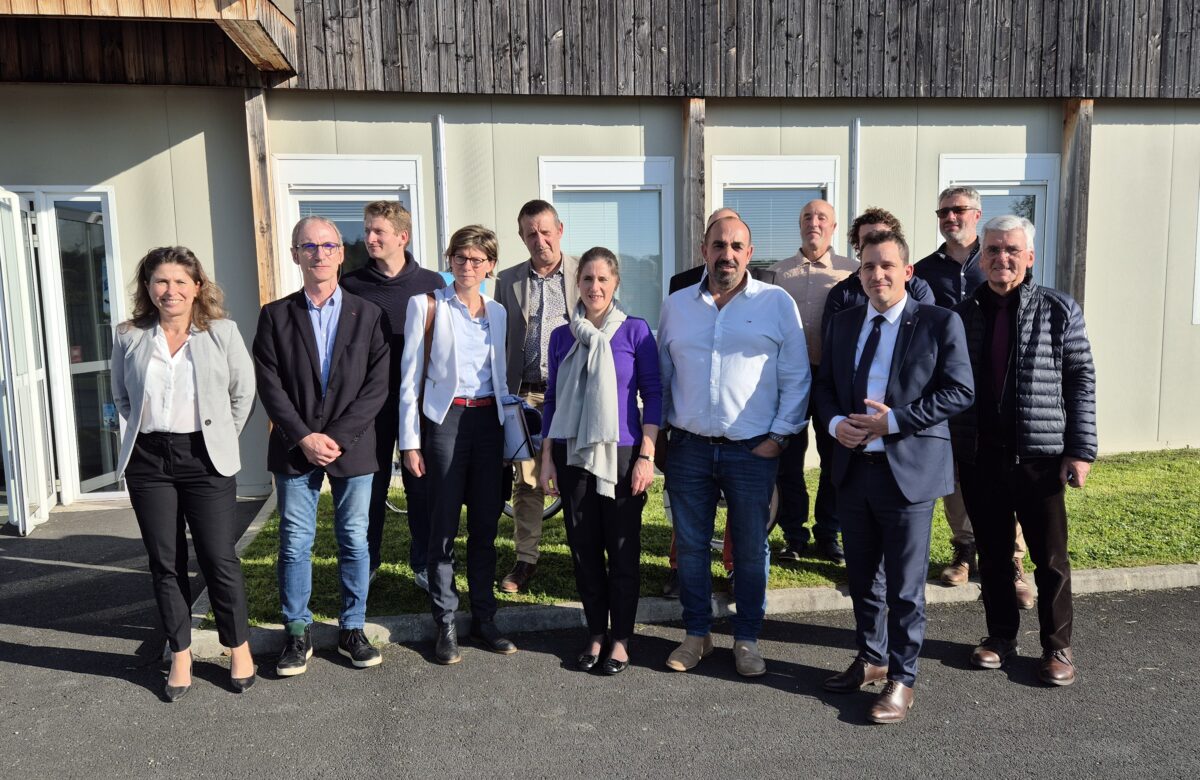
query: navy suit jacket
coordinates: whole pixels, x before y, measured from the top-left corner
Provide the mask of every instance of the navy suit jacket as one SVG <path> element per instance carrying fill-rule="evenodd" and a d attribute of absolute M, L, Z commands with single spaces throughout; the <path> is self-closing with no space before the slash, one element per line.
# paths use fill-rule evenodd
<path fill-rule="evenodd" d="M 375 473 L 380 467 L 375 446 L 374 422 L 388 395 L 390 363 L 389 348 L 381 323 L 382 311 L 376 305 L 344 290 L 337 332 L 332 350 L 327 391 L 322 394 L 317 346 L 303 290 L 262 307 L 253 348 L 259 396 L 273 424 L 268 445 L 268 469 L 274 473 L 293 475 L 308 473 L 314 468 L 297 443 L 311 432 L 322 432 L 336 441 L 344 453 L 324 468 L 329 476 L 348 477 Z"/>
<path fill-rule="evenodd" d="M 974 399 L 973 378 L 962 321 L 953 311 L 928 304 L 919 304 L 910 297 L 905 305 L 891 365 L 884 403 L 891 408 L 899 431 L 884 437 L 884 448 L 891 470 L 902 493 L 912 504 L 931 500 L 953 493 L 954 473 L 948 419 L 969 407 Z M 813 393 L 818 418 L 826 422 L 839 415 L 849 415 L 853 409 L 852 388 L 857 342 L 869 304 L 844 310 L 834 316 L 824 337 L 823 359 Z M 837 443 L 833 455 L 832 476 L 835 486 L 844 483 L 853 451 Z"/>

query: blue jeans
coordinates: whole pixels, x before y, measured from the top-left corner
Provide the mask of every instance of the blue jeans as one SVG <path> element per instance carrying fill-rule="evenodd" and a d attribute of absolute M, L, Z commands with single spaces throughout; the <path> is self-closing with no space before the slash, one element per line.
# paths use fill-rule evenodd
<path fill-rule="evenodd" d="M 770 516 L 769 505 L 779 460 L 759 457 L 749 451 L 766 437 L 757 437 L 742 442 L 717 444 L 677 429 L 671 435 L 665 487 L 670 493 L 675 534 L 682 617 L 688 636 L 706 636 L 712 623 L 710 544 L 719 494 L 724 493 L 727 506 L 727 525 L 731 533 L 737 585 L 735 591 L 736 614 L 731 621 L 735 640 L 757 640 L 765 613 L 767 573 L 769 568 L 767 535 Z"/>
<path fill-rule="evenodd" d="M 280 518 L 279 537 L 278 579 L 284 623 L 299 621 L 311 623 L 313 618 L 309 605 L 312 589 L 312 572 L 311 553 L 316 533 L 317 504 L 325 473 L 323 468 L 315 468 L 306 474 L 294 475 L 274 474 Z M 334 526 L 338 549 L 338 564 L 342 601 L 339 625 L 342 629 L 363 628 L 369 585 L 369 558 L 367 536 L 372 474 L 352 477 L 330 477 L 335 514 Z"/>

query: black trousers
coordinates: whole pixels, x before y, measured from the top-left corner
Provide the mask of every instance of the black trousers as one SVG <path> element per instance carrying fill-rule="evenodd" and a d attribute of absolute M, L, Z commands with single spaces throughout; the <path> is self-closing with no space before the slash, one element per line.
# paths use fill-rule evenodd
<path fill-rule="evenodd" d="M 804 547 L 810 538 L 810 532 L 806 525 L 808 517 L 809 497 L 804 474 L 804 465 L 809 442 L 807 431 L 791 439 L 790 444 L 780 457 L 777 484 L 779 499 L 777 522 L 789 546 Z M 817 542 L 837 541 L 841 526 L 838 519 L 835 489 L 832 483 L 831 464 L 836 441 L 825 427 L 812 418 L 810 404 L 809 419 L 814 431 L 820 466 L 819 480 L 814 509 L 814 522 L 811 535 Z M 811 365 L 812 375 L 816 376 L 820 366 Z"/>
<path fill-rule="evenodd" d="M 968 513 L 974 526 L 988 635 L 1014 641 L 1019 631 L 1020 611 L 1015 591 L 1012 561 L 1016 521 L 1020 522 L 1035 570 L 1041 645 L 1046 651 L 1070 647 L 1073 617 L 1064 487 L 1059 478 L 1061 457 L 1039 458 L 1016 463 L 1000 449 L 980 449 L 974 464 L 959 463 L 960 480 Z"/>
<path fill-rule="evenodd" d="M 454 581 L 454 544 L 459 528 L 461 507 L 467 506 L 467 578 L 472 620 L 487 621 L 495 618 L 496 602 L 493 586 L 497 558 L 495 544 L 499 516 L 503 509 L 502 486 L 504 479 L 511 479 L 511 471 L 503 467 L 503 432 L 494 406 L 466 407 L 452 405 L 441 425 L 424 418 L 422 436 L 429 504 L 430 531 L 427 566 L 432 616 L 438 623 L 451 624 L 459 604 L 459 596 Z"/>
<path fill-rule="evenodd" d="M 389 399 L 376 419 L 375 428 L 377 452 L 380 468 L 373 478 L 369 510 L 368 545 L 371 571 L 377 569 L 382 561 L 382 540 L 387 511 L 385 502 L 392 475 L 392 465 L 398 433 L 398 402 Z M 409 563 L 414 573 L 425 569 L 429 539 L 429 522 L 425 477 L 416 477 L 407 470 L 401 469 L 406 502 L 406 515 L 410 533 Z"/>
<path fill-rule="evenodd" d="M 247 603 L 240 560 L 236 553 L 236 479 L 219 474 L 211 464 L 201 432 L 191 434 L 139 433 L 125 475 L 130 498 L 148 556 L 158 608 L 172 651 L 179 652 L 190 647 L 192 598 L 188 578 L 188 551 L 186 531 L 190 529 L 198 563 L 207 585 L 221 643 L 228 647 L 237 647 L 249 637 Z"/>
<path fill-rule="evenodd" d="M 610 619 L 612 640 L 627 641 L 633 633 L 640 588 L 640 534 L 646 493 L 634 497 L 631 486 L 632 472 L 635 462 L 633 446 L 618 447 L 618 479 L 612 499 L 598 495 L 595 476 L 580 468 L 567 465 L 565 443 L 556 441 L 552 452 L 564 505 L 565 526 L 572 557 L 577 587 L 584 609 L 589 631 L 592 636 L 609 633 Z"/>

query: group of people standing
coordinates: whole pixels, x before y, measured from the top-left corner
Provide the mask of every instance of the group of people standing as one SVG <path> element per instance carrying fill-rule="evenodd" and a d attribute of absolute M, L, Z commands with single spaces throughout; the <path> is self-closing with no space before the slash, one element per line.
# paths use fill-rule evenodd
<path fill-rule="evenodd" d="M 757 641 L 765 612 L 771 496 L 778 483 L 784 561 L 799 559 L 807 542 L 808 497 L 802 480 L 808 419 L 814 420 L 821 470 L 813 533 L 818 554 L 845 564 L 856 615 L 857 657 L 825 687 L 843 692 L 885 682 L 868 713 L 873 722 L 899 722 L 909 710 L 924 630 L 924 587 L 934 501 L 959 491 L 974 522 L 974 540 L 955 530 L 956 564 L 971 569 L 978 549 L 989 635 L 971 654 L 975 665 L 995 669 L 1015 653 L 1020 601 L 1013 572 L 1018 517 L 1035 563 L 1043 644 L 1042 679 L 1055 685 L 1073 682 L 1064 484 L 1083 485 L 1095 454 L 1094 375 L 1081 313 L 1069 297 L 1032 282 L 1034 226 L 1018 216 L 997 217 L 973 236 L 981 212 L 978 192 L 959 187 L 940 194 L 937 214 L 948 243 L 914 268 L 899 222 L 883 209 L 870 209 L 850 227 L 858 262 L 832 253 L 835 213 L 826 201 L 810 201 L 800 214 L 801 251 L 753 278 L 751 229 L 728 208 L 710 216 L 701 248 L 703 265 L 674 279 L 657 328 L 621 309 L 619 259 L 603 246 L 571 258 L 560 249 L 564 227 L 552 204 L 537 199 L 522 206 L 517 227 L 531 257 L 494 278 L 495 300 L 480 291 L 499 261 L 496 234 L 477 224 L 454 232 L 445 254 L 454 282 L 419 267 L 407 250 L 411 218 L 399 203 L 379 200 L 364 209 L 368 265 L 342 276 L 343 242 L 335 223 L 314 215 L 296 223 L 290 250 L 303 275 L 304 289 L 262 308 L 251 357 L 220 308 L 220 292 L 184 248 L 153 249 L 139 266 L 134 318 L 119 328 L 112 380 L 121 413 L 128 421 L 121 461 L 148 552 L 174 659 L 164 695 L 174 701 L 191 686 L 185 524 L 191 528 L 223 643 L 233 649 L 232 686 L 243 691 L 255 681 L 246 635 L 245 597 L 232 534 L 236 440 L 257 392 L 272 422 L 267 464 L 275 477 L 280 517 L 279 586 L 286 638 L 275 669 L 282 676 L 302 674 L 311 656 L 311 556 L 320 486 L 331 482 L 342 601 L 338 650 L 358 668 L 383 660 L 362 632 L 369 586 L 378 565 L 393 449 L 402 452 L 414 581 L 429 592 L 438 664 L 460 662 L 454 551 L 461 509 L 467 507 L 466 576 L 470 600 L 470 639 L 495 653 L 517 651 L 495 624 L 496 533 L 506 488 L 504 406 L 517 398 L 542 411 L 544 446 L 533 460 L 515 462 L 515 566 L 497 585 L 507 593 L 527 588 L 536 571 L 544 495 L 560 496 L 588 635 L 576 668 L 617 675 L 627 667 L 639 591 L 641 513 L 657 462 L 666 477 L 685 637 L 666 662 L 675 671 L 691 670 L 713 650 L 709 548 L 719 499 L 727 503 L 727 556 L 737 576 L 733 655 L 737 672 L 751 678 L 767 671 Z"/>

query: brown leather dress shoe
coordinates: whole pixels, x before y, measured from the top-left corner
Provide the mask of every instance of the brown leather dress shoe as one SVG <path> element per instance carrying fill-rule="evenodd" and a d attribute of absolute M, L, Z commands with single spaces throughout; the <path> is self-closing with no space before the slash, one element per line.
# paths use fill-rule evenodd
<path fill-rule="evenodd" d="M 900 722 L 904 720 L 913 702 L 913 692 L 912 688 L 894 680 L 889 680 L 869 710 L 868 717 L 871 722 L 878 724 L 888 724 Z"/>
<path fill-rule="evenodd" d="M 522 561 L 517 561 L 511 571 L 499 583 L 499 590 L 505 593 L 517 593 L 526 590 L 527 585 L 537 568 L 536 564 L 529 563 Z"/>
<path fill-rule="evenodd" d="M 1032 609 L 1035 604 L 1036 598 L 1026 579 L 1022 560 L 1014 558 L 1014 586 L 1019 607 L 1023 610 L 1027 610 Z"/>
<path fill-rule="evenodd" d="M 846 670 L 826 679 L 823 684 L 824 689 L 832 692 L 843 693 L 850 693 L 886 679 L 888 666 L 875 666 L 861 658 L 856 658 Z"/>
<path fill-rule="evenodd" d="M 1070 685 L 1075 681 L 1076 673 L 1070 647 L 1057 650 L 1044 652 L 1038 670 L 1038 676 L 1041 681 L 1049 685 L 1062 686 Z"/>
<path fill-rule="evenodd" d="M 954 546 L 954 557 L 950 565 L 944 568 L 940 578 L 943 584 L 950 586 L 959 586 L 967 583 L 971 574 L 975 567 L 976 553 L 974 545 Z"/>
<path fill-rule="evenodd" d="M 1016 640 L 1008 640 L 996 637 L 985 637 L 973 651 L 970 660 L 974 666 L 985 669 L 998 669 L 1002 667 L 1006 660 L 1017 652 L 1018 646 Z"/>

